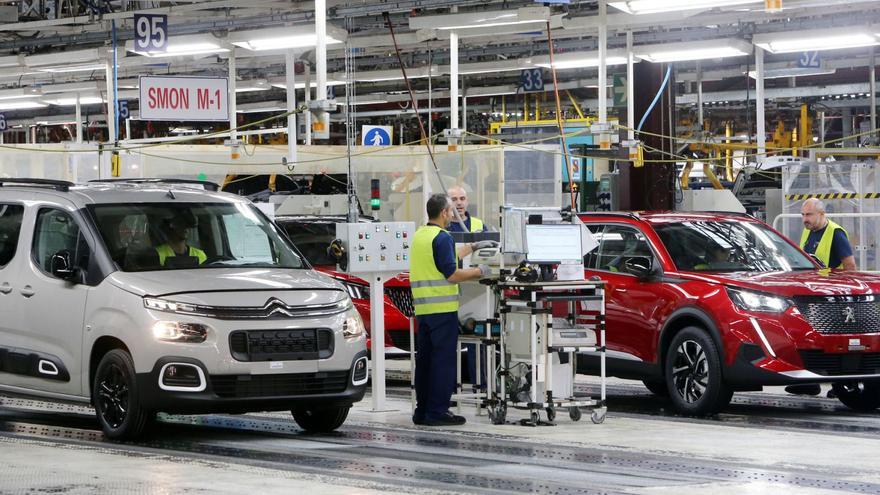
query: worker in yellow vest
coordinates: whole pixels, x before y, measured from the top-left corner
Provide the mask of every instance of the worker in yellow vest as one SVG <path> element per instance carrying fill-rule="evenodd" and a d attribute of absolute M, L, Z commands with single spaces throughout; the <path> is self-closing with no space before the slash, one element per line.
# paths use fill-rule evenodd
<path fill-rule="evenodd" d="M 813 254 L 829 268 L 848 270 L 856 270 L 856 266 L 851 245 L 848 239 L 848 234 L 841 226 L 826 218 L 824 202 L 813 197 L 804 201 L 801 211 L 804 227 L 799 244 L 802 249 L 808 253 Z"/>
<path fill-rule="evenodd" d="M 467 192 L 462 186 L 456 185 L 448 189 L 449 196 L 467 230 L 463 229 L 461 223 L 454 219 L 448 228 L 449 232 L 482 232 L 488 230 L 482 220 L 476 217 L 471 216 L 467 210 L 469 205 Z"/>
<path fill-rule="evenodd" d="M 160 266 L 165 266 L 167 258 L 178 256 L 187 256 L 195 258 L 199 265 L 205 262 L 207 258 L 206 253 L 202 250 L 196 247 L 188 245 L 187 241 L 189 230 L 196 226 L 195 216 L 188 212 L 185 213 L 181 212 L 172 217 L 164 220 L 162 225 L 166 238 L 166 242 L 160 245 L 155 248 L 159 258 L 159 262 Z"/>
<path fill-rule="evenodd" d="M 445 194 L 433 194 L 427 202 L 428 223 L 417 230 L 414 236 L 411 249 L 410 278 L 415 313 L 418 325 L 415 382 L 417 405 L 412 419 L 415 424 L 434 426 L 465 424 L 465 417 L 453 415 L 448 409 L 456 380 L 456 357 L 459 329 L 459 296 L 458 283 L 488 277 L 491 272 L 486 264 L 475 268 L 458 268 L 458 258 L 469 255 L 475 249 L 481 249 L 494 242 L 484 241 L 462 246 L 457 253 L 453 237 L 445 230 L 454 217 L 454 207 Z"/>

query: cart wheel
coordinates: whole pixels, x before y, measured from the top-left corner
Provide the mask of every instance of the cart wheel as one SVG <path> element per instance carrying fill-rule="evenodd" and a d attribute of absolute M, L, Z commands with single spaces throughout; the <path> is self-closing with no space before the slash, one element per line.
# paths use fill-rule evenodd
<path fill-rule="evenodd" d="M 604 422 L 606 415 L 607 409 L 603 408 L 592 411 L 591 417 L 591 421 L 595 424 L 600 424 Z"/>
<path fill-rule="evenodd" d="M 539 413 L 536 411 L 531 411 L 530 415 L 530 419 L 532 424 L 535 425 L 539 424 L 540 420 Z"/>
<path fill-rule="evenodd" d="M 493 407 L 489 408 L 489 417 L 492 424 L 496 425 L 500 425 L 505 423 L 506 419 L 506 404 L 502 402 Z"/>
<path fill-rule="evenodd" d="M 571 420 L 577 422 L 578 420 L 579 422 L 582 417 L 582 413 L 579 407 L 570 407 L 569 410 L 569 415 Z"/>
<path fill-rule="evenodd" d="M 554 408 L 553 407 L 549 407 L 547 408 L 546 409 L 547 417 L 548 421 L 554 421 L 556 417 L 556 412 Z"/>

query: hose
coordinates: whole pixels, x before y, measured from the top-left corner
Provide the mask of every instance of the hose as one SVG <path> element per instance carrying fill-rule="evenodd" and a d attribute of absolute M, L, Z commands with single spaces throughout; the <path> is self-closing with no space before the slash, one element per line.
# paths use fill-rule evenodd
<path fill-rule="evenodd" d="M 658 91 L 650 105 L 641 119 L 636 129 L 636 133 L 637 132 L 641 131 L 643 125 L 647 118 L 650 114 L 656 104 L 659 100 L 663 92 L 667 86 L 671 75 L 671 71 L 672 67 L 671 64 L 667 66 L 666 74 Z"/>

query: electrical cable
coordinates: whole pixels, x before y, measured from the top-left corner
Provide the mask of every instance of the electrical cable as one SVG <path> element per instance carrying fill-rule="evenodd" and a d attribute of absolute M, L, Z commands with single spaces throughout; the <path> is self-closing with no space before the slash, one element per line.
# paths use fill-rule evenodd
<path fill-rule="evenodd" d="M 641 129 L 647 118 L 662 95 L 670 79 L 672 66 L 667 64 L 667 69 L 666 74 L 657 93 L 641 119 L 636 129 L 636 132 L 641 132 Z"/>
<path fill-rule="evenodd" d="M 546 22 L 549 50 L 550 69 L 552 74 L 554 89 L 556 108 L 556 118 L 563 150 L 563 154 L 565 161 L 565 165 L 569 181 L 569 188 L 572 210 L 577 211 L 575 191 L 573 186 L 574 182 L 573 168 L 570 159 L 562 121 L 561 103 L 558 89 L 556 69 L 554 63 L 554 49 L 550 21 Z"/>
<path fill-rule="evenodd" d="M 390 17 L 390 15 L 387 11 L 382 13 L 389 29 L 396 54 L 412 104 L 412 107 L 418 122 L 421 138 L 424 142 L 432 163 L 434 170 L 437 175 L 439 184 L 444 194 L 448 196 L 447 189 L 443 183 L 443 179 L 436 162 L 433 151 L 426 134 L 423 121 L 418 111 L 418 106 L 403 62 Z M 452 208 L 456 220 L 460 225 L 463 231 L 468 232 L 467 227 L 456 208 Z"/>

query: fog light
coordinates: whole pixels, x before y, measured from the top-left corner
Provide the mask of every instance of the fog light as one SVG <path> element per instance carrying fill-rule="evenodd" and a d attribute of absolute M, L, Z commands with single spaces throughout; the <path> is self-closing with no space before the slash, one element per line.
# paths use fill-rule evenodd
<path fill-rule="evenodd" d="M 165 321 L 158 321 L 153 326 L 153 332 L 154 336 L 157 340 L 174 342 L 193 343 L 200 343 L 206 340 L 208 331 L 208 327 L 204 325 L 193 323 L 189 323 Z"/>
<path fill-rule="evenodd" d="M 352 377 L 352 383 L 355 385 L 360 385 L 366 383 L 368 376 L 368 368 L 367 364 L 368 362 L 366 357 L 362 357 L 355 362 L 354 369 Z"/>
<path fill-rule="evenodd" d="M 206 386 L 205 376 L 201 368 L 195 365 L 186 363 L 168 363 L 163 366 L 160 372 L 160 377 L 159 384 L 161 389 L 172 391 L 180 391 L 199 392 L 205 390 Z"/>

